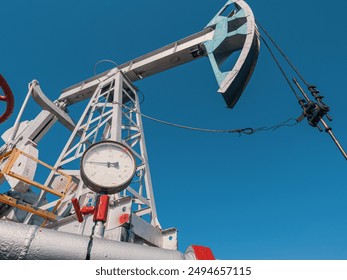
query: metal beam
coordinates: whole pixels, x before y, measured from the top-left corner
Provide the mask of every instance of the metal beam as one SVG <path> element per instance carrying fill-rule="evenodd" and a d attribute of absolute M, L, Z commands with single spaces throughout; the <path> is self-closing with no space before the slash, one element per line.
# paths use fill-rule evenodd
<path fill-rule="evenodd" d="M 69 105 L 79 102 L 90 97 L 94 92 L 101 81 L 113 75 L 119 70 L 123 72 L 128 79 L 132 82 L 139 80 L 169 69 L 207 55 L 200 52 L 199 56 L 195 51 L 201 47 L 202 43 L 212 39 L 214 35 L 214 28 L 208 28 L 176 42 L 170 44 L 140 57 L 122 64 L 117 67 L 72 86 L 62 91 L 61 95 L 58 99 L 58 101 L 67 101 Z"/>
<path fill-rule="evenodd" d="M 65 102 L 70 105 L 81 101 L 88 98 L 92 95 L 100 81 L 102 81 L 120 71 L 132 82 L 142 79 L 204 56 L 208 55 L 219 86 L 218 92 L 222 94 L 226 103 L 229 108 L 233 108 L 244 91 L 256 65 L 260 47 L 259 36 L 252 11 L 248 5 L 242 0 L 229 0 L 202 31 L 130 61 L 110 70 L 77 84 L 63 91 L 58 101 Z M 224 63 L 233 59 L 234 55 L 238 56 L 235 64 L 232 69 L 227 69 L 228 63 Z"/>
<path fill-rule="evenodd" d="M 73 121 L 70 117 L 65 111 L 60 108 L 46 97 L 38 84 L 35 84 L 33 88 L 32 95 L 34 99 L 43 109 L 48 111 L 57 118 L 59 122 L 60 122 L 66 127 L 70 130 L 73 131 L 75 127 L 75 125 Z"/>

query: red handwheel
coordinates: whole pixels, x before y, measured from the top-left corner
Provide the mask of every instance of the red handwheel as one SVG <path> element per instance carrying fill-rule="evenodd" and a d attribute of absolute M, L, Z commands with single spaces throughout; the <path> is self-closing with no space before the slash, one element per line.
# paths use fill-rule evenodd
<path fill-rule="evenodd" d="M 5 121 L 9 118 L 13 111 L 14 107 L 14 98 L 11 90 L 9 86 L 3 76 L 0 73 L 0 86 L 4 94 L 2 96 L 0 92 L 0 102 L 7 102 L 5 111 L 0 117 L 0 123 L 1 123 Z"/>

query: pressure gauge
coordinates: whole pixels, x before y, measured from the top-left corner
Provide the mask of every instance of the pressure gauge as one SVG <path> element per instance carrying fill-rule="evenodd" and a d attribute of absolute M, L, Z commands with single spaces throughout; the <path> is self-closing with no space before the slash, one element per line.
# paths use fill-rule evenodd
<path fill-rule="evenodd" d="M 92 190 L 99 193 L 106 193 L 110 194 L 117 193 L 125 189 L 130 183 L 136 171 L 136 161 L 131 151 L 123 144 L 113 141 L 101 141 L 90 146 L 84 153 L 81 159 L 81 177 L 84 183 Z"/>

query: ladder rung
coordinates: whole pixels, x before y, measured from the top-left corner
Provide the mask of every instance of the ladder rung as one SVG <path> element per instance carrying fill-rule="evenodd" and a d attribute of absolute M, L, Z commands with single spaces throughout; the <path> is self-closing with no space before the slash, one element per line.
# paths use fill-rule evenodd
<path fill-rule="evenodd" d="M 45 191 L 60 197 L 62 197 L 66 194 L 64 194 L 60 192 L 55 191 L 55 190 L 41 184 L 29 179 L 25 177 L 15 173 L 11 171 L 7 173 L 9 175 L 24 182 L 37 187 Z"/>
<path fill-rule="evenodd" d="M 41 217 L 47 219 L 51 221 L 56 221 L 58 217 L 54 214 L 48 211 L 42 210 L 38 208 L 26 203 L 15 199 L 15 198 L 2 194 L 0 194 L 0 202 L 28 212 Z"/>

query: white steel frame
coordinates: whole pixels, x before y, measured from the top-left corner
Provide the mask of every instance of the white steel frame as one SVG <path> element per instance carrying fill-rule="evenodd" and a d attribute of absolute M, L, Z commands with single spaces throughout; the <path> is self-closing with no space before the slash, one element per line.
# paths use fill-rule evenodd
<path fill-rule="evenodd" d="M 155 228 L 161 228 L 158 220 L 150 172 L 141 116 L 139 99 L 135 88 L 121 71 L 116 71 L 115 74 L 100 81 L 96 89 L 56 162 L 54 168 L 59 170 L 63 170 L 74 177 L 76 181 L 80 180 L 79 187 L 75 195 L 77 197 L 87 192 L 86 188 L 80 179 L 80 165 L 79 161 L 85 151 L 90 145 L 103 140 L 112 140 L 120 142 L 126 145 L 136 158 L 137 166 L 136 174 L 132 182 L 123 192 L 114 195 L 114 199 L 129 196 L 133 197 L 133 211 L 135 215 L 143 218 Z M 41 192 L 40 198 L 36 206 L 40 204 L 42 209 L 47 209 L 55 202 L 51 202 L 46 205 L 41 205 L 45 197 L 45 192 Z M 50 187 L 55 177 L 59 175 L 52 171 L 46 180 L 45 185 Z M 29 213 L 24 223 L 29 223 L 31 216 Z M 71 195 L 66 197 L 66 200 L 71 200 Z M 66 201 L 62 201 L 61 205 L 66 205 Z"/>

